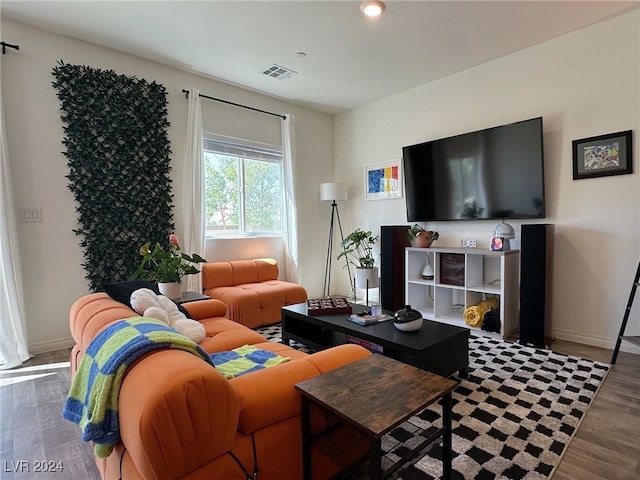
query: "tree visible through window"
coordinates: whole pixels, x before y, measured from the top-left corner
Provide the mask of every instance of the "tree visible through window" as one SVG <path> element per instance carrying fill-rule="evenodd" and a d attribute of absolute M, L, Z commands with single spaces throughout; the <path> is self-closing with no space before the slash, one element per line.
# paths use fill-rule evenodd
<path fill-rule="evenodd" d="M 204 138 L 205 213 L 206 236 L 236 236 L 277 235 L 282 234 L 283 184 L 282 153 L 279 149 L 248 143 L 237 143 L 209 138 Z"/>

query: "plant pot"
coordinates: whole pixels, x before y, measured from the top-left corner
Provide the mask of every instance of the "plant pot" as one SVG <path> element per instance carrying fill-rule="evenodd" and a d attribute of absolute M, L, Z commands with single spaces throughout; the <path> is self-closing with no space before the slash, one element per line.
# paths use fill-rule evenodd
<path fill-rule="evenodd" d="M 426 248 L 430 247 L 433 242 L 431 235 L 432 232 L 428 231 L 423 231 L 418 233 L 411 243 L 412 247 L 422 248 Z"/>
<path fill-rule="evenodd" d="M 174 300 L 180 298 L 182 295 L 182 291 L 181 286 L 179 282 L 158 282 L 158 288 L 161 294 L 165 296 L 170 299 Z"/>
<path fill-rule="evenodd" d="M 374 288 L 378 286 L 378 268 L 374 267 L 375 268 L 355 268 L 355 287 L 363 289 L 370 288 Z"/>

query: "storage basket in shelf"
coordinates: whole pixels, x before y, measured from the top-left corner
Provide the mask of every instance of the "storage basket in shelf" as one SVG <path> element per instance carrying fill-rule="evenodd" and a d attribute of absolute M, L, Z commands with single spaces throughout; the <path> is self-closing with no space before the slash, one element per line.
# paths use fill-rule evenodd
<path fill-rule="evenodd" d="M 439 283 L 458 286 L 465 286 L 465 255 L 463 254 L 446 253 L 439 255 Z"/>

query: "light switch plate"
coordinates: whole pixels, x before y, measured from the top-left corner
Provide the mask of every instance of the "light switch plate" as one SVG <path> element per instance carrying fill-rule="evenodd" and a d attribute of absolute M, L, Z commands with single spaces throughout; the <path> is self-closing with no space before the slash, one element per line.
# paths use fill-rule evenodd
<path fill-rule="evenodd" d="M 21 220 L 22 223 L 42 223 L 42 207 L 26 207 L 22 209 Z"/>

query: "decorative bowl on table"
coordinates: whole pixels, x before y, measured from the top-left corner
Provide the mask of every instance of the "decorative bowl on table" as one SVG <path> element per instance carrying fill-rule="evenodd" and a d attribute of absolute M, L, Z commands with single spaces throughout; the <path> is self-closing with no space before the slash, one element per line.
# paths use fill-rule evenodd
<path fill-rule="evenodd" d="M 422 326 L 423 322 L 423 318 L 420 312 L 414 309 L 412 309 L 410 305 L 406 305 L 404 309 L 401 309 L 395 312 L 394 317 L 394 326 L 401 331 L 418 331 Z"/>

